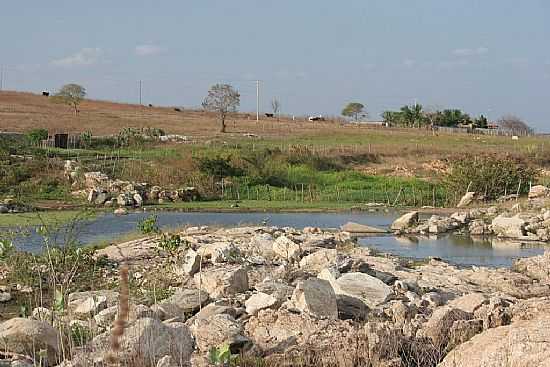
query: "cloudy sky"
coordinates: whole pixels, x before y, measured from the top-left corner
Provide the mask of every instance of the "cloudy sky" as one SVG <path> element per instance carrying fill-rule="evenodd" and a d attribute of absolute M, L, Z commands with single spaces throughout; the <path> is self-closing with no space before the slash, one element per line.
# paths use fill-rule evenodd
<path fill-rule="evenodd" d="M 0 63 L 4 70 L 4 89 L 30 91 L 53 90 L 70 81 L 85 85 L 91 98 L 133 102 L 138 101 L 138 80 L 143 80 L 143 102 L 158 105 L 199 106 L 210 85 L 217 82 L 232 83 L 242 94 L 241 110 L 255 110 L 255 79 L 262 80 L 262 110 L 268 110 L 273 96 L 281 100 L 283 113 L 337 115 L 345 103 L 352 100 L 364 102 L 372 119 L 378 119 L 381 111 L 417 101 L 430 108 L 461 108 L 472 114 L 487 113 L 492 120 L 510 112 L 523 117 L 540 131 L 550 131 L 550 0 L 344 0 L 340 1 L 318 0 L 170 0 L 156 1 L 134 0 L 56 1 L 24 0 L 4 2 L 0 14 Z"/>

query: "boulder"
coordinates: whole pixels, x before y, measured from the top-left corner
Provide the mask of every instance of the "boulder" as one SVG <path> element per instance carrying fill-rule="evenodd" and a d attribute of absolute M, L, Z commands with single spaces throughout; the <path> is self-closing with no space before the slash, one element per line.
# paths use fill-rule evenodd
<path fill-rule="evenodd" d="M 0 205 L 0 214 L 10 213 L 9 212 L 9 208 L 8 207 L 4 205 Z"/>
<path fill-rule="evenodd" d="M 327 268 L 333 265 L 337 262 L 338 255 L 337 250 L 333 249 L 323 249 L 313 253 L 302 258 L 299 264 L 302 269 L 309 272 L 316 274 L 325 268 Z"/>
<path fill-rule="evenodd" d="M 107 304 L 107 298 L 102 295 L 95 296 L 91 297 L 81 300 L 76 300 L 69 304 L 72 309 L 73 314 L 77 316 L 92 316 L 96 314 L 100 311 L 106 308 Z"/>
<path fill-rule="evenodd" d="M 471 314 L 449 306 L 444 306 L 436 309 L 427 323 L 423 325 L 421 329 L 417 333 L 417 337 L 426 337 L 431 339 L 437 348 L 443 348 L 449 343 L 449 332 L 455 321 L 462 320 L 469 320 L 473 318 Z"/>
<path fill-rule="evenodd" d="M 192 249 L 188 249 L 183 258 L 176 272 L 180 275 L 186 274 L 187 275 L 192 276 L 199 271 L 200 267 L 201 257 L 197 252 Z"/>
<path fill-rule="evenodd" d="M 190 328 L 196 341 L 198 349 L 203 352 L 208 352 L 213 348 L 228 344 L 232 353 L 237 354 L 250 343 L 249 339 L 244 336 L 242 325 L 229 315 L 225 314 L 216 314 L 206 318 L 196 318 Z"/>
<path fill-rule="evenodd" d="M 337 295 L 351 297 L 359 300 L 369 307 L 374 308 L 386 302 L 393 293 L 392 288 L 387 285 L 379 279 L 365 273 L 355 272 L 347 273 L 340 276 L 338 273 L 323 270 L 319 275 L 319 277 L 328 281 L 331 285 Z"/>
<path fill-rule="evenodd" d="M 301 249 L 299 245 L 284 235 L 282 235 L 275 240 L 272 246 L 273 252 L 280 258 L 287 261 L 294 261 L 300 258 L 301 254 Z"/>
<path fill-rule="evenodd" d="M 522 320 L 509 325 L 487 330 L 453 349 L 438 366 L 443 367 L 493 367 L 510 366 L 519 367 L 550 366 L 550 318 L 547 313 L 531 320 Z"/>
<path fill-rule="evenodd" d="M 274 307 L 278 303 L 278 299 L 271 295 L 261 292 L 253 294 L 245 303 L 246 311 L 249 315 L 255 315 L 259 311 L 263 309 L 270 308 Z"/>
<path fill-rule="evenodd" d="M 203 262 L 205 258 L 209 260 L 215 264 L 229 262 L 234 262 L 240 258 L 240 252 L 238 248 L 231 242 L 224 241 L 222 242 L 217 242 L 211 243 L 204 245 L 198 249 L 197 253 L 203 257 Z"/>
<path fill-rule="evenodd" d="M 233 295 L 247 291 L 249 288 L 248 274 L 245 268 L 239 265 L 234 266 L 209 269 L 200 273 L 195 274 L 194 278 L 197 288 L 205 290 L 214 299 Z"/>
<path fill-rule="evenodd" d="M 519 259 L 514 262 L 513 267 L 514 270 L 523 273 L 531 278 L 536 279 L 545 283 L 550 283 L 550 251 L 547 251 L 542 255 L 532 257 Z"/>
<path fill-rule="evenodd" d="M 335 293 L 329 282 L 325 280 L 316 278 L 310 278 L 304 281 L 299 281 L 294 291 L 290 302 L 293 307 L 300 311 L 315 317 L 321 318 L 338 319 L 338 313 L 336 297 Z"/>
<path fill-rule="evenodd" d="M 47 361 L 46 365 L 55 365 L 60 357 L 61 336 L 57 330 L 45 322 L 31 319 L 19 318 L 12 318 L 0 324 L 0 350 L 31 356 L 38 362 L 42 350 L 46 350 Z"/>
<path fill-rule="evenodd" d="M 473 319 L 471 320 L 458 320 L 453 323 L 449 331 L 449 339 L 448 346 L 452 348 L 465 342 L 469 340 L 476 335 L 483 331 L 483 321 L 479 319 Z"/>
<path fill-rule="evenodd" d="M 378 228 L 362 224 L 360 224 L 352 222 L 347 222 L 347 223 L 341 226 L 341 230 L 346 232 L 353 233 L 387 233 L 387 231 L 383 229 Z"/>
<path fill-rule="evenodd" d="M 469 205 L 473 202 L 475 196 L 475 192 L 467 192 L 461 199 L 458 204 L 457 207 L 457 208 L 461 208 L 465 207 Z"/>
<path fill-rule="evenodd" d="M 545 197 L 549 195 L 550 193 L 550 188 L 547 187 L 542 185 L 534 185 L 536 186 L 532 186 L 528 194 L 528 199 L 533 199 Z"/>
<path fill-rule="evenodd" d="M 396 231 L 400 231 L 405 230 L 413 226 L 418 223 L 419 215 L 417 211 L 413 211 L 403 215 L 394 221 L 391 226 L 391 229 Z"/>
<path fill-rule="evenodd" d="M 12 298 L 11 293 L 4 291 L 0 290 L 0 303 L 2 303 L 9 302 Z"/>
<path fill-rule="evenodd" d="M 135 321 L 126 328 L 121 339 L 121 344 L 119 356 L 129 365 L 137 366 L 154 367 L 160 359 L 166 356 L 171 356 L 174 361 L 179 365 L 186 365 L 189 361 L 194 349 L 194 342 L 193 337 L 188 327 L 182 323 L 171 323 L 165 324 L 158 320 L 150 318 L 142 318 Z M 107 337 L 106 343 L 110 343 Z"/>
<path fill-rule="evenodd" d="M 481 293 L 470 293 L 454 299 L 447 304 L 452 307 L 469 313 L 473 313 L 479 308 L 483 305 L 488 303 L 489 301 L 487 296 Z"/>
<path fill-rule="evenodd" d="M 204 290 L 200 293 L 198 289 L 178 289 L 173 295 L 161 301 L 160 303 L 153 305 L 151 309 L 156 313 L 159 318 L 164 320 L 166 319 L 178 317 L 185 317 L 185 315 L 197 311 L 200 307 L 208 302 L 209 298 L 208 294 Z"/>
<path fill-rule="evenodd" d="M 491 227 L 492 231 L 499 237 L 512 238 L 519 238 L 525 235 L 525 231 L 526 221 L 517 215 L 512 217 L 508 217 L 500 215 L 492 220 Z"/>
<path fill-rule="evenodd" d="M 94 201 L 95 204 L 98 205 L 103 205 L 107 202 L 109 198 L 109 194 L 105 192 L 99 192 L 96 197 Z"/>

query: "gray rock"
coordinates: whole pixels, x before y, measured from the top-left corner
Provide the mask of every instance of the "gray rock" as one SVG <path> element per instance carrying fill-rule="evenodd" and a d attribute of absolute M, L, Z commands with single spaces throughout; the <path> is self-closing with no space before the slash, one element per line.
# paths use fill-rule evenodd
<path fill-rule="evenodd" d="M 321 318 L 338 319 L 338 311 L 336 297 L 335 293 L 329 282 L 325 280 L 316 278 L 310 278 L 306 280 L 298 282 L 291 299 L 290 304 L 299 311 L 306 313 L 312 316 Z"/>
<path fill-rule="evenodd" d="M 319 277 L 330 282 L 336 294 L 355 298 L 361 301 L 370 308 L 374 308 L 386 302 L 393 293 L 392 288 L 387 285 L 379 279 L 364 273 L 353 272 L 344 274 L 339 276 L 333 272 L 323 270 L 319 275 Z"/>
<path fill-rule="evenodd" d="M 197 252 L 192 249 L 188 249 L 185 255 L 182 260 L 181 266 L 178 269 L 178 274 L 181 275 L 185 274 L 191 276 L 198 272 L 200 268 L 201 257 Z"/>
<path fill-rule="evenodd" d="M 421 327 L 423 328 L 418 331 L 417 336 L 431 338 L 435 346 L 439 348 L 447 345 L 449 341 L 449 332 L 455 321 L 460 320 L 469 320 L 473 318 L 471 314 L 458 309 L 447 306 L 443 306 L 435 310 L 428 322 Z"/>

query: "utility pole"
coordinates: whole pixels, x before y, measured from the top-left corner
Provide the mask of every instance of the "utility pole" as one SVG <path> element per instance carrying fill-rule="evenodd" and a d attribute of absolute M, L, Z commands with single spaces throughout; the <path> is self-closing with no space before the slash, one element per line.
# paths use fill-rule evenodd
<path fill-rule="evenodd" d="M 256 104 L 256 121 L 259 122 L 259 107 L 260 89 L 260 81 L 258 80 L 256 80 L 256 95 L 257 99 Z"/>
<path fill-rule="evenodd" d="M 139 104 L 142 105 L 142 80 L 139 80 Z"/>
<path fill-rule="evenodd" d="M 4 69 L 3 65 L 0 65 L 0 91 L 4 90 L 3 89 L 4 72 Z"/>

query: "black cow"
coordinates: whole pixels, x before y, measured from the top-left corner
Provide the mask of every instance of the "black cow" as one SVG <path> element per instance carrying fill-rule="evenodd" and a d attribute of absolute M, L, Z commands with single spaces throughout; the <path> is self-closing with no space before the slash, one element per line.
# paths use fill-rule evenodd
<path fill-rule="evenodd" d="M 270 118 L 274 117 L 274 114 L 272 113 L 265 113 L 265 116 Z"/>
<path fill-rule="evenodd" d="M 43 91 L 42 94 L 42 96 L 44 96 L 48 97 L 50 94 L 50 92 L 48 91 Z"/>

